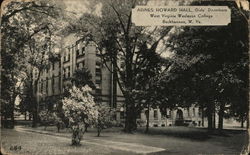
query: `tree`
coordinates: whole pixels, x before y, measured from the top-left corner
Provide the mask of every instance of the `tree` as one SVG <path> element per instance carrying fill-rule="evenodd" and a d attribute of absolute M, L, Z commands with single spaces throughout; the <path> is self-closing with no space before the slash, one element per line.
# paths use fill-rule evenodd
<path fill-rule="evenodd" d="M 31 115 L 29 114 L 32 114 L 32 101 L 33 103 L 32 98 L 34 96 L 30 95 L 30 94 L 34 93 L 30 90 L 33 90 L 29 87 L 31 87 L 30 83 L 31 79 L 26 79 L 31 77 L 27 77 L 24 81 L 22 86 L 22 90 L 19 96 L 20 96 L 21 100 L 20 104 L 19 105 L 20 112 L 25 115 L 25 120 L 27 119 L 26 116 L 28 111 L 29 115 L 29 119 L 31 119 Z"/>
<path fill-rule="evenodd" d="M 72 88 L 74 86 L 78 88 L 79 88 L 89 85 L 91 89 L 95 89 L 95 86 L 92 80 L 92 76 L 90 72 L 87 68 L 84 68 L 80 69 L 76 69 L 74 73 L 73 72 L 73 76 L 68 78 L 67 81 L 64 82 L 64 92 L 62 96 L 65 97 L 69 97 L 70 95 L 70 91 Z M 59 102 L 58 103 L 57 111 L 59 112 L 62 119 L 66 121 L 63 121 L 67 124 L 68 121 L 67 120 L 62 112 L 62 104 L 63 103 Z M 85 126 L 85 130 L 87 133 L 87 129 L 89 125 L 86 122 Z"/>
<path fill-rule="evenodd" d="M 237 121 L 241 122 L 241 128 L 244 128 L 244 122 L 247 121 L 248 113 L 248 94 L 247 96 L 248 91 L 244 83 L 240 83 L 237 87 L 238 87 L 237 93 L 235 95 L 234 93 L 234 98 L 233 98 L 231 103 L 225 111 L 226 111 L 225 116 L 226 118 L 230 118 L 232 117 L 236 119 Z M 246 128 L 248 127 L 247 125 Z"/>
<path fill-rule="evenodd" d="M 75 71 L 72 78 L 71 79 L 72 83 L 74 83 L 76 87 L 82 87 L 86 85 L 90 86 L 93 90 L 95 87 L 95 86 L 92 80 L 92 76 L 90 72 L 87 68 L 81 68 L 83 69 L 79 69 L 75 70 Z"/>
<path fill-rule="evenodd" d="M 178 61 L 177 65 L 173 66 L 170 72 L 173 72 L 186 81 L 176 86 L 183 89 L 179 94 L 181 99 L 185 99 L 185 94 L 190 94 L 187 96 L 193 96 L 193 103 L 198 103 L 200 106 L 205 107 L 208 115 L 208 128 L 211 129 L 215 128 L 215 120 L 214 116 L 216 107 L 219 107 L 219 128 L 223 129 L 223 119 L 226 105 L 231 105 L 233 101 L 237 98 L 237 93 L 240 87 L 246 87 L 248 84 L 248 72 L 247 74 L 248 67 L 245 62 L 248 62 L 248 57 L 247 53 L 248 49 L 248 31 L 247 22 L 245 18 L 245 14 L 237 6 L 235 2 L 205 2 L 197 3 L 196 2 L 192 5 L 228 5 L 232 11 L 232 20 L 230 24 L 226 26 L 216 27 L 185 27 L 179 28 L 179 33 L 171 37 L 168 45 L 176 56 L 172 57 L 177 60 L 179 58 L 185 61 Z M 241 91 L 242 96 L 248 95 Z M 186 103 L 183 100 L 179 103 Z"/>
<path fill-rule="evenodd" d="M 31 60 L 27 60 L 27 56 L 33 56 L 33 52 L 26 52 L 30 50 L 38 52 L 42 51 L 33 48 L 38 45 L 34 43 L 35 37 L 39 35 L 41 40 L 43 34 L 47 33 L 48 27 L 48 21 L 52 22 L 51 18 L 52 19 L 58 16 L 60 11 L 55 5 L 55 3 L 47 1 L 38 1 L 20 2 L 14 1 L 3 3 L 3 11 L 1 23 L 1 55 L 3 74 L 1 75 L 2 83 L 7 83 L 1 88 L 4 95 L 3 100 L 10 105 L 10 114 L 8 114 L 8 118 L 10 116 L 14 123 L 14 114 L 13 116 L 14 108 L 14 102 L 18 92 L 14 90 L 17 83 L 19 81 L 18 76 L 20 72 L 25 71 L 27 76 L 30 76 L 26 69 L 31 66 L 27 64 Z M 27 79 L 32 79 L 31 77 Z"/>
<path fill-rule="evenodd" d="M 89 86 L 85 86 L 80 88 L 73 86 L 70 90 L 70 95 L 69 97 L 65 97 L 62 101 L 63 105 L 63 111 L 65 115 L 69 120 L 71 129 L 72 129 L 72 145 L 80 145 L 80 142 L 82 138 L 82 136 L 85 132 L 85 125 L 90 123 L 97 119 L 97 111 L 93 96 L 90 93 L 91 89 Z"/>
<path fill-rule="evenodd" d="M 114 76 L 125 98 L 125 108 L 126 112 L 125 123 L 125 132 L 133 132 L 136 128 L 136 117 L 140 108 L 140 103 L 135 102 L 133 92 L 137 89 L 137 82 L 136 75 L 140 72 L 141 68 L 147 64 L 148 58 L 141 56 L 145 53 L 156 53 L 156 49 L 160 41 L 162 41 L 169 31 L 171 27 L 157 27 L 153 28 L 145 27 L 137 27 L 131 22 L 132 10 L 137 4 L 146 5 L 148 1 L 135 1 L 126 0 L 122 1 L 114 0 L 109 0 L 107 1 L 95 1 L 89 4 L 94 6 L 89 8 L 94 8 L 99 5 L 102 5 L 101 15 L 86 13 L 74 24 L 67 27 L 68 31 L 75 33 L 81 36 L 92 36 L 91 41 L 95 42 L 99 51 L 101 52 L 102 59 L 105 65 Z"/>

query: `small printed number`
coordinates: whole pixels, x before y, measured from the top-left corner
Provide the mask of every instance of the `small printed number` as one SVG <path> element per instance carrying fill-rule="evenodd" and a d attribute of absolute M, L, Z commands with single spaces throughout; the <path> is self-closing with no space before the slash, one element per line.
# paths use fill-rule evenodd
<path fill-rule="evenodd" d="M 14 145 L 16 146 L 12 146 L 11 145 L 10 150 L 18 151 L 16 150 L 21 150 L 21 146 Z"/>

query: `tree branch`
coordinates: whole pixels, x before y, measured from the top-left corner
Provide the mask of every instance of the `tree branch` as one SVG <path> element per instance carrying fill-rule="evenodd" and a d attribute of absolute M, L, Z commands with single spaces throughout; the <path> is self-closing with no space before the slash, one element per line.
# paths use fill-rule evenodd
<path fill-rule="evenodd" d="M 127 34 L 124 23 L 123 22 L 120 14 L 119 13 L 112 4 L 109 3 L 110 7 L 113 9 L 116 14 L 121 25 L 123 31 L 125 35 Z"/>

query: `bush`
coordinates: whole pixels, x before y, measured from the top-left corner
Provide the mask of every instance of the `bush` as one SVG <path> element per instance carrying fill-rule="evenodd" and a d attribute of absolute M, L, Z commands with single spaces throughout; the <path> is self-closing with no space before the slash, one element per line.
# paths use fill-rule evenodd
<path fill-rule="evenodd" d="M 114 119 L 113 117 L 115 113 L 109 106 L 105 105 L 98 104 L 100 105 L 97 106 L 98 110 L 98 114 L 97 119 L 95 122 L 95 126 L 97 129 L 97 136 L 99 137 L 102 130 L 105 129 L 112 127 L 117 125 L 117 123 Z"/>
<path fill-rule="evenodd" d="M 74 86 L 69 91 L 69 96 L 64 98 L 62 101 L 63 105 L 63 110 L 65 117 L 69 119 L 69 125 L 72 130 L 72 145 L 80 145 L 80 142 L 82 138 L 82 136 L 85 132 L 85 127 L 93 122 L 97 119 L 97 111 L 93 96 L 90 94 L 91 88 L 87 86 L 86 86 L 79 88 L 78 88 Z"/>
<path fill-rule="evenodd" d="M 52 125 L 57 125 L 60 121 L 61 123 L 61 120 L 57 115 L 55 112 L 53 112 L 46 110 L 44 110 L 40 112 L 39 115 L 42 125 L 44 125 L 45 128 L 44 128 L 46 131 L 47 126 Z"/>

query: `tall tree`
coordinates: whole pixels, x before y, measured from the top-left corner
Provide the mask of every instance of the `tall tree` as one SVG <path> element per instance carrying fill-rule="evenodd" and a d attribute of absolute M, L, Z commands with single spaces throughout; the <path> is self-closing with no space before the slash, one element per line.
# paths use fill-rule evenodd
<path fill-rule="evenodd" d="M 41 51 L 46 51 L 44 50 L 50 46 L 45 45 L 43 41 L 48 41 L 49 33 L 49 23 L 52 22 L 53 23 L 52 19 L 54 19 L 60 15 L 61 8 L 56 7 L 55 3 L 51 1 L 41 0 L 37 1 L 22 2 L 12 1 L 8 3 L 4 3 L 4 7 L 3 12 L 1 23 L 1 38 L 2 40 L 1 45 L 1 49 L 2 69 L 4 73 L 2 76 L 2 83 L 10 83 L 7 85 L 3 85 L 2 90 L 10 90 L 8 91 L 2 91 L 6 98 L 2 98 L 6 101 L 10 101 L 11 108 L 13 113 L 14 109 L 14 101 L 17 93 L 10 94 L 9 92 L 13 92 L 18 80 L 16 80 L 20 71 L 24 71 L 28 74 L 32 74 L 27 70 L 35 60 L 30 60 L 31 56 L 36 55 L 35 59 L 40 58 L 39 56 L 43 55 Z M 38 39 L 42 38 L 47 38 L 39 41 L 42 43 L 38 46 Z M 41 54 L 33 54 L 34 51 Z M 14 120 L 14 116 L 12 115 L 12 120 Z M 11 79 L 6 76 L 12 77 Z M 26 78 L 29 79 L 34 79 L 32 78 Z M 38 47 L 40 48 L 38 51 Z"/>
<path fill-rule="evenodd" d="M 146 53 L 155 53 L 159 43 L 167 35 L 171 28 L 169 27 L 137 27 L 132 22 L 132 9 L 137 5 L 147 5 L 147 1 L 137 0 L 125 0 L 121 1 L 115 0 L 109 0 L 105 1 L 95 1 L 91 3 L 95 8 L 101 5 L 101 14 L 85 13 L 76 24 L 71 24 L 68 28 L 71 32 L 75 32 L 83 36 L 91 34 L 93 40 L 97 45 L 98 49 L 101 53 L 105 65 L 117 80 L 119 86 L 125 98 L 126 117 L 125 118 L 125 132 L 131 132 L 136 129 L 136 117 L 140 107 L 140 103 L 136 102 L 133 96 L 138 84 L 136 78 L 143 66 L 147 67 L 146 65 L 149 61 L 147 58 L 142 56 Z"/>

